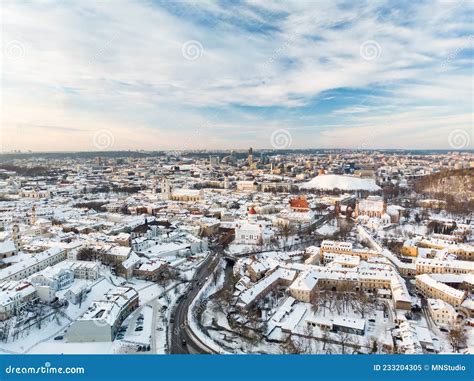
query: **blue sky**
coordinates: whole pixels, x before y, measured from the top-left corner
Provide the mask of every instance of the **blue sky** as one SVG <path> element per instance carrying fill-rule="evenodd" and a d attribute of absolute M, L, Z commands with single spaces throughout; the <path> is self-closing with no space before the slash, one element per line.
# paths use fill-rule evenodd
<path fill-rule="evenodd" d="M 473 20 L 474 10 L 472 1 L 385 2 L 381 1 L 304 1 L 278 2 L 258 0 L 242 1 L 51 1 L 2 1 L 2 107 L 1 148 L 5 151 L 16 149 L 35 151 L 153 149 L 272 148 L 274 135 L 282 131 L 290 137 L 284 148 L 473 148 L 474 141 L 472 120 Z"/>

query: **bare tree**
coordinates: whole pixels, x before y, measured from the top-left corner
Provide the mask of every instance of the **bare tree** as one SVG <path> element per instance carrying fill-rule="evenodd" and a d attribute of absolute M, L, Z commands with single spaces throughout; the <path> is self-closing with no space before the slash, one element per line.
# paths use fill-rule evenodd
<path fill-rule="evenodd" d="M 366 314 L 372 311 L 373 307 L 371 299 L 370 299 L 365 291 L 361 290 L 356 293 L 355 297 L 356 302 L 355 306 L 357 311 L 361 314 L 361 318 L 365 318 Z"/>
<path fill-rule="evenodd" d="M 354 341 L 352 335 L 346 332 L 342 331 L 338 333 L 338 337 L 341 348 L 342 355 L 346 353 L 347 346 L 354 345 Z"/>
<path fill-rule="evenodd" d="M 323 310 L 323 315 L 325 318 L 326 309 L 329 305 L 330 307 L 330 298 L 328 298 L 328 294 L 325 292 L 323 293 L 322 293 L 320 298 L 321 304 L 321 306 Z"/>
<path fill-rule="evenodd" d="M 287 242 L 290 235 L 293 234 L 293 228 L 289 225 L 291 224 L 282 224 L 280 225 L 279 226 L 279 235 L 283 238 L 284 238 L 285 247 L 287 246 Z"/>
<path fill-rule="evenodd" d="M 323 341 L 323 346 L 322 350 L 324 351 L 329 340 L 330 336 L 329 331 L 327 327 L 321 327 L 322 334 L 321 339 L 322 343 Z"/>
<path fill-rule="evenodd" d="M 282 350 L 284 354 L 297 354 L 301 353 L 300 350 L 297 345 L 296 346 L 294 341 L 291 336 L 282 346 Z"/>
<path fill-rule="evenodd" d="M 87 294 L 85 289 L 82 289 L 78 295 L 78 298 L 79 308 L 81 307 L 83 302 L 86 300 Z"/>
<path fill-rule="evenodd" d="M 308 338 L 299 336 L 292 336 L 292 340 L 294 348 L 296 349 L 296 353 L 301 354 L 311 354 L 311 344 Z"/>
<path fill-rule="evenodd" d="M 450 327 L 449 333 L 448 335 L 451 347 L 452 347 L 454 352 L 459 353 L 459 350 L 465 347 L 467 342 L 467 335 L 465 330 L 462 324 L 458 323 L 453 323 Z"/>
<path fill-rule="evenodd" d="M 45 315 L 45 306 L 42 304 L 38 304 L 36 310 L 36 320 L 37 328 L 40 329 L 41 329 L 43 320 Z"/>

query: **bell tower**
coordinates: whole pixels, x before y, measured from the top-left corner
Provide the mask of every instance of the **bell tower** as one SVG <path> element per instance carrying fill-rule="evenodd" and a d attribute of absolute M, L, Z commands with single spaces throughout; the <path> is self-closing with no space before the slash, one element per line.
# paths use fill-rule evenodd
<path fill-rule="evenodd" d="M 161 190 L 162 198 L 168 200 L 172 199 L 171 198 L 171 186 L 170 182 L 167 178 L 163 178 L 161 181 Z"/>
<path fill-rule="evenodd" d="M 18 224 L 14 224 L 12 227 L 12 239 L 17 250 L 18 251 L 22 249 L 22 244 L 20 231 L 19 226 Z"/>

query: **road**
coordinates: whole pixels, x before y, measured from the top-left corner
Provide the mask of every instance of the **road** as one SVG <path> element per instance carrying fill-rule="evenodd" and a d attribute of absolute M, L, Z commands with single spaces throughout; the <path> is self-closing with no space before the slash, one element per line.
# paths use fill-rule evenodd
<path fill-rule="evenodd" d="M 199 292 L 206 280 L 206 278 L 212 274 L 220 260 L 221 256 L 213 251 L 211 253 L 203 262 L 196 271 L 188 289 L 187 295 L 178 302 L 171 316 L 174 320 L 174 323 L 170 324 L 169 328 L 171 331 L 169 347 L 171 354 L 197 354 L 208 353 L 193 341 L 195 339 L 189 336 L 186 329 L 187 325 L 187 314 L 190 305 Z M 201 282 L 201 286 L 197 285 Z"/>

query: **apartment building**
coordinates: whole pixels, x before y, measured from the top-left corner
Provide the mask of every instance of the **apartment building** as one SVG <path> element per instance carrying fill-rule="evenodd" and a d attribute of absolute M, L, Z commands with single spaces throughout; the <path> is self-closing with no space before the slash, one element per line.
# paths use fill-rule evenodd
<path fill-rule="evenodd" d="M 434 279 L 428 274 L 423 274 L 415 276 L 416 282 L 416 286 L 418 290 L 421 294 L 427 298 L 440 299 L 456 307 L 460 305 L 464 300 L 466 296 L 466 292 L 464 291 L 458 290 L 444 283 L 438 281 Z"/>

